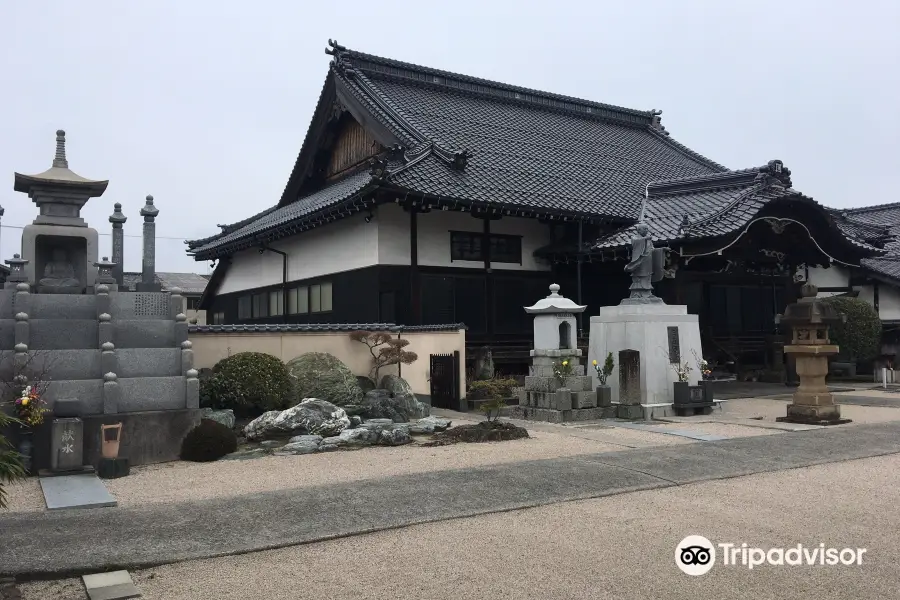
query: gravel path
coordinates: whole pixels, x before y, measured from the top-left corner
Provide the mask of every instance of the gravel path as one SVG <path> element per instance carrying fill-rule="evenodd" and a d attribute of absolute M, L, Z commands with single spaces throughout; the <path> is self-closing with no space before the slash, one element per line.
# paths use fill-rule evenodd
<path fill-rule="evenodd" d="M 894 558 L 900 551 L 898 502 L 900 498 L 900 457 L 894 455 L 617 496 L 431 524 L 279 550 L 170 565 L 132 573 L 146 600 L 246 599 L 289 600 L 311 596 L 326 599 L 352 600 L 374 598 L 447 600 L 463 598 L 530 599 L 617 599 L 763 598 L 822 599 L 895 598 L 900 579 Z M 704 535 L 715 543 L 731 542 L 766 548 L 793 545 L 867 548 L 862 567 L 760 567 L 754 570 L 716 565 L 708 575 L 692 578 L 677 570 L 672 559 L 677 542 L 691 534 Z M 24 600 L 84 600 L 79 580 L 21 585 Z"/>
<path fill-rule="evenodd" d="M 437 447 L 408 446 L 394 447 L 374 447 L 358 450 L 296 456 L 273 456 L 247 460 L 222 461 L 210 463 L 171 462 L 134 468 L 128 477 L 105 481 L 106 486 L 121 507 L 235 496 L 252 493 L 363 480 L 434 471 L 617 451 L 633 447 L 666 446 L 693 442 L 674 436 L 621 429 L 605 429 L 589 431 L 554 429 L 555 433 L 542 428 L 530 430 L 531 439 L 495 443 L 465 444 Z M 10 488 L 10 512 L 37 512 L 46 509 L 38 480 L 34 478 Z M 454 426 L 467 421 L 454 420 Z"/>

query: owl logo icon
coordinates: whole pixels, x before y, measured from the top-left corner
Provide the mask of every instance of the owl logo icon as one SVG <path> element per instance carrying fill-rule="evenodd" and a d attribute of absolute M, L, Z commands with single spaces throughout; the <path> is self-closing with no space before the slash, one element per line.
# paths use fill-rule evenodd
<path fill-rule="evenodd" d="M 693 535 L 685 538 L 676 546 L 675 557 L 676 566 L 684 573 L 693 576 L 705 575 L 715 565 L 715 548 L 712 542 L 705 537 Z"/>

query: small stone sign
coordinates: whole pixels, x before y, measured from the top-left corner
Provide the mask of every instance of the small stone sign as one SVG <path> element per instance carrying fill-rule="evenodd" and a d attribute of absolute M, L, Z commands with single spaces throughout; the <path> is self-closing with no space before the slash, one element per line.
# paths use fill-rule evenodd
<path fill-rule="evenodd" d="M 680 343 L 679 332 L 677 326 L 667 326 L 668 348 L 668 352 L 669 362 L 673 364 L 681 364 Z"/>
<path fill-rule="evenodd" d="M 619 402 L 622 404 L 639 404 L 641 395 L 640 392 L 640 353 L 635 350 L 623 350 L 619 352 L 619 369 L 620 379 Z"/>

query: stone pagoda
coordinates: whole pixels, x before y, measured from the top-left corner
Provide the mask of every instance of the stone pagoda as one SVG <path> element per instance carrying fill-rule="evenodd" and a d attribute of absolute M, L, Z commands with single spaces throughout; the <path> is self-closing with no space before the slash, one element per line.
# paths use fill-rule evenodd
<path fill-rule="evenodd" d="M 550 295 L 524 310 L 534 316 L 534 349 L 530 352 L 532 363 L 529 376 L 525 378 L 525 389 L 520 394 L 520 405 L 507 408 L 505 414 L 510 417 L 552 422 L 561 422 L 597 419 L 604 416 L 604 408 L 597 408 L 597 396 L 593 388 L 592 377 L 586 374 L 581 355 L 576 342 L 576 314 L 584 311 L 587 306 L 581 306 L 559 294 L 560 285 L 554 284 L 550 286 Z"/>
<path fill-rule="evenodd" d="M 176 459 L 185 433 L 199 421 L 199 387 L 180 290 L 162 294 L 151 285 L 138 292 L 121 289 L 122 225 L 125 220 L 117 203 L 113 218 L 113 261 L 98 257 L 98 232 L 86 224 L 80 213 L 87 200 L 102 196 L 109 182 L 86 179 L 70 170 L 65 151 L 65 133 L 57 130 L 55 155 L 51 168 L 37 175 L 15 174 L 14 190 L 27 194 L 39 209 L 39 216 L 22 231 L 21 253 L 6 261 L 11 269 L 0 295 L 0 378 L 6 382 L 44 382 L 43 398 L 58 417 L 62 406 L 68 406 L 66 417 L 80 417 L 84 426 L 84 461 L 89 464 L 99 460 L 101 426 L 122 423 L 122 453 L 135 465 Z M 144 218 L 144 283 L 152 282 L 155 268 L 153 222 L 158 212 L 150 197 L 140 213 Z M 43 425 L 35 430 L 35 461 L 38 468 L 50 467 L 50 429 Z"/>

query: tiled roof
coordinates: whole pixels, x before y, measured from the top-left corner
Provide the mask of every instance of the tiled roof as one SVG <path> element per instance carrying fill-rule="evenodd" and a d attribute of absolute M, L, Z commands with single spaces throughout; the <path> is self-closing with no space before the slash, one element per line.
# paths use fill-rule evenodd
<path fill-rule="evenodd" d="M 169 291 L 174 288 L 179 288 L 184 294 L 195 295 L 202 294 L 208 283 L 210 276 L 192 273 L 181 273 L 159 272 L 155 274 L 155 282 L 161 286 L 163 291 Z M 123 284 L 126 289 L 130 290 L 134 290 L 137 283 L 141 281 L 142 277 L 142 273 L 130 272 L 123 272 Z"/>
<path fill-rule="evenodd" d="M 645 185 L 650 181 L 728 172 L 726 168 L 690 150 L 670 138 L 659 122 L 659 112 L 634 110 L 506 85 L 346 50 L 334 43 L 330 52 L 334 58 L 309 131 L 279 206 L 227 227 L 215 236 L 188 242 L 189 250 L 198 260 L 226 255 L 251 244 L 252 237 L 263 233 L 275 237 L 289 234 L 291 227 L 340 206 L 351 195 L 382 185 L 455 202 L 542 213 L 561 213 L 580 218 L 605 218 L 625 222 L 637 218 Z M 313 133 L 323 127 L 337 89 L 345 102 L 351 102 L 372 116 L 371 124 L 404 148 L 406 161 L 393 164 L 384 178 L 377 179 L 363 172 L 296 200 L 288 196 L 302 188 L 319 135 Z"/>
<path fill-rule="evenodd" d="M 661 242 L 728 235 L 746 227 L 771 201 L 790 198 L 810 203 L 824 211 L 828 210 L 791 187 L 789 177 L 775 178 L 766 172 L 766 167 L 700 177 L 656 182 L 649 184 L 644 219 L 654 238 Z M 628 245 L 635 233 L 636 225 L 631 225 L 596 241 L 595 249 L 613 248 Z M 877 251 L 873 238 L 849 227 L 844 228 L 838 219 L 833 220 L 853 245 L 869 250 Z"/>
<path fill-rule="evenodd" d="M 242 325 L 189 325 L 189 331 L 196 333 L 230 333 L 273 332 L 295 332 L 376 331 L 407 332 L 411 333 L 429 331 L 453 331 L 467 328 L 463 323 L 410 326 L 401 326 L 391 323 L 342 324 L 336 323 L 323 323 L 321 324 L 264 324 Z"/>

